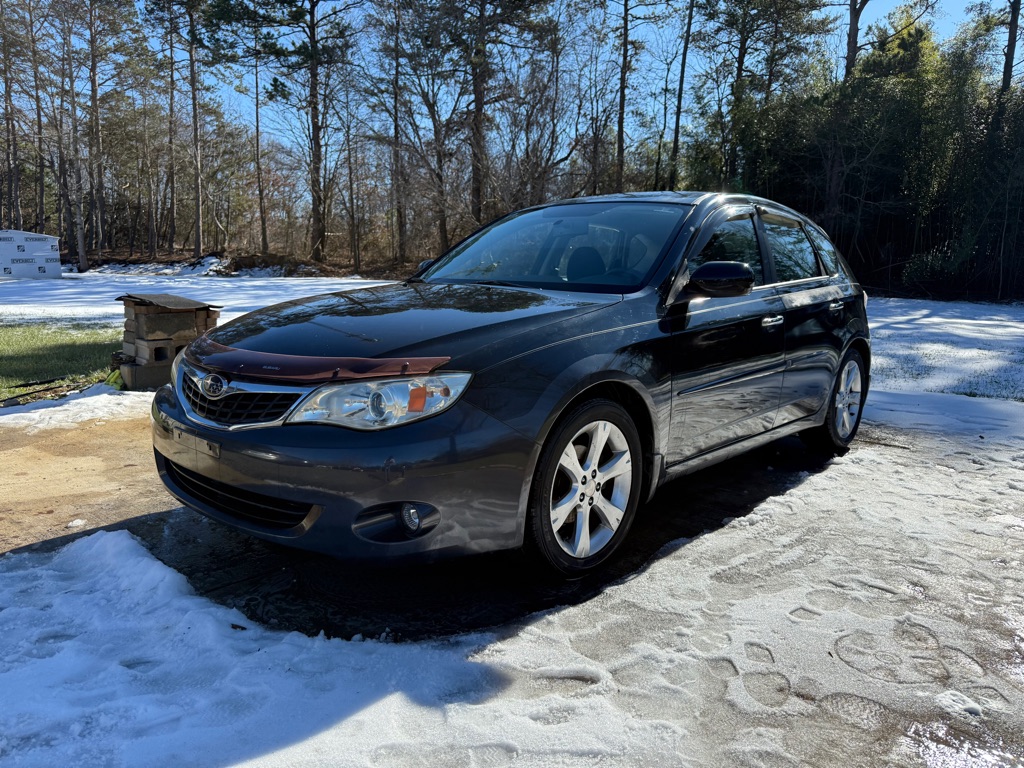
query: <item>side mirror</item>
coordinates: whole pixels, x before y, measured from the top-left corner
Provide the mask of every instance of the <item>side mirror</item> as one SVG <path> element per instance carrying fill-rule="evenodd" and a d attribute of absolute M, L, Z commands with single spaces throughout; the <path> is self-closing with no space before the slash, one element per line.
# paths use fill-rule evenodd
<path fill-rule="evenodd" d="M 751 292 L 755 279 L 752 269 L 745 263 L 733 261 L 711 261 L 701 265 L 693 272 L 686 286 L 686 292 L 711 297 L 736 297 L 746 295 Z"/>

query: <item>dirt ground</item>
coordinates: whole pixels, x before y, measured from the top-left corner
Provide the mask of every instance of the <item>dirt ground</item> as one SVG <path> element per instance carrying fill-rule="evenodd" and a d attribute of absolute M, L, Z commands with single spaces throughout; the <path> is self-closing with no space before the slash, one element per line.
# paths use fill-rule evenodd
<path fill-rule="evenodd" d="M 30 434 L 19 428 L 0 428 L 0 553 L 81 531 L 118 523 L 127 517 L 150 514 L 178 506 L 159 481 L 153 461 L 148 419 L 81 423 L 72 429 L 49 429 Z"/>

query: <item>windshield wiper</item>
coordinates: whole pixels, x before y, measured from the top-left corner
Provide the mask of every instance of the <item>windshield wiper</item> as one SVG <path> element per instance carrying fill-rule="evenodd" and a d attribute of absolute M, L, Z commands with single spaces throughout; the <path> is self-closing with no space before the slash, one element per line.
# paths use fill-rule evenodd
<path fill-rule="evenodd" d="M 515 287 L 519 288 L 530 287 L 520 283 L 502 280 L 474 280 L 472 284 L 486 286 L 509 287 Z"/>

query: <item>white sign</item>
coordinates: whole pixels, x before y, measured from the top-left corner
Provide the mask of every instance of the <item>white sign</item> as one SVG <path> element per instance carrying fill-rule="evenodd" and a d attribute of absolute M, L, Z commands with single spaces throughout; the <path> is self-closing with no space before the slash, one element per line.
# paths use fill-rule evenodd
<path fill-rule="evenodd" d="M 35 233 L 11 230 L 0 230 L 0 279 L 21 278 L 58 278 L 62 276 L 59 247 L 59 238 Z"/>

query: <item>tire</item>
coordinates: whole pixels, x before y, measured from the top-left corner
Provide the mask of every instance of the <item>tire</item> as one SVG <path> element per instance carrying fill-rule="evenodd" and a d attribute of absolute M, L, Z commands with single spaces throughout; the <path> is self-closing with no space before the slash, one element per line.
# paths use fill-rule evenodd
<path fill-rule="evenodd" d="M 596 399 L 585 403 L 573 411 L 555 428 L 544 447 L 533 481 L 528 524 L 532 542 L 542 561 L 563 576 L 577 577 L 595 569 L 608 560 L 626 537 L 638 505 L 642 483 L 642 449 L 635 425 L 622 407 L 610 400 Z"/>
<path fill-rule="evenodd" d="M 868 386 L 868 372 L 862 356 L 856 349 L 850 349 L 842 359 L 830 396 L 824 424 L 801 433 L 804 442 L 811 449 L 828 456 L 845 455 L 858 430 Z"/>

